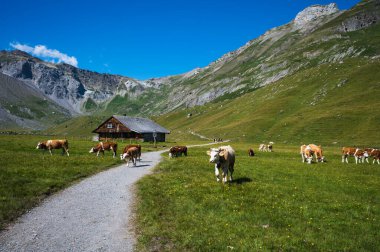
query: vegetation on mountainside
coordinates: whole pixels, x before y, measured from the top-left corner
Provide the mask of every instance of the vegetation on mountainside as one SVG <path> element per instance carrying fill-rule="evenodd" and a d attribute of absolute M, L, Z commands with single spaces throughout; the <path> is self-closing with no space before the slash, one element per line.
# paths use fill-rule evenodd
<path fill-rule="evenodd" d="M 356 166 L 350 158 L 350 164 L 342 164 L 338 147 L 324 149 L 328 162 L 309 165 L 301 162 L 298 146 L 281 145 L 275 144 L 273 153 L 256 152 L 255 157 L 248 157 L 247 153 L 248 147 L 257 150 L 259 144 L 239 144 L 231 142 L 237 153 L 233 183 L 224 184 L 215 181 L 214 164 L 210 164 L 206 153 L 207 147 L 189 149 L 189 156 L 172 159 L 167 158 L 156 168 L 154 173 L 142 179 L 138 184 L 138 203 L 136 207 L 139 251 L 310 251 L 376 251 L 380 245 L 380 236 L 378 231 L 380 227 L 380 196 L 379 192 L 380 170 L 378 165 L 362 164 Z"/>
<path fill-rule="evenodd" d="M 340 63 L 326 64 L 305 70 L 264 87 L 236 98 L 231 93 L 231 99 L 227 96 L 221 101 L 197 107 L 180 110 L 157 118 L 157 122 L 163 125 L 172 131 L 168 139 L 186 139 L 190 130 L 210 138 L 216 138 L 231 139 L 235 141 L 254 142 L 268 141 L 292 143 L 296 144 L 313 142 L 322 144 L 357 145 L 378 145 L 378 132 L 374 126 L 380 124 L 380 114 L 376 109 L 380 104 L 379 96 L 380 92 L 380 59 L 368 59 L 352 58 Z M 191 113 L 191 117 L 186 116 Z"/>

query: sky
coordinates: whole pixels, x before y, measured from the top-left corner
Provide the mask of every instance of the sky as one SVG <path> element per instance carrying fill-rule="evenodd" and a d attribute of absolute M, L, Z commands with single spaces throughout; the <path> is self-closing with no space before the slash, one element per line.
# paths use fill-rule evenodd
<path fill-rule="evenodd" d="M 66 0 L 62 1 L 40 0 L 20 0 L 16 1 L 0 0 L 1 11 L 0 20 L 0 50 L 9 50 L 20 49 L 47 61 L 58 63 L 63 62 L 85 69 L 102 73 L 117 74 L 142 80 L 185 73 L 197 67 L 204 67 L 228 52 L 235 50 L 251 40 L 260 36 L 270 29 L 287 23 L 294 19 L 298 12 L 311 5 L 335 2 L 341 10 L 348 9 L 357 4 L 359 0 L 287 0 L 277 1 L 229 0 L 132 0 Z"/>

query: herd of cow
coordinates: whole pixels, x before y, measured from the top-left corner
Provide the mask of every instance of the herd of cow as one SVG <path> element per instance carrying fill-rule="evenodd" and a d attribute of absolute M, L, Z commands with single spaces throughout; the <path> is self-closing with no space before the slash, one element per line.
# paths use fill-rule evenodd
<path fill-rule="evenodd" d="M 137 161 L 137 160 L 141 160 L 141 145 L 137 144 L 130 144 L 125 146 L 122 153 L 120 156 L 121 160 L 125 160 L 128 167 L 130 160 L 135 166 Z M 36 149 L 48 150 L 52 156 L 52 149 L 62 149 L 62 154 L 67 154 L 69 157 L 69 146 L 68 142 L 65 138 L 64 140 L 51 140 L 43 141 L 38 143 Z M 104 151 L 112 151 L 114 159 L 117 153 L 118 144 L 114 142 L 99 142 L 98 144 L 90 149 L 89 153 L 96 153 L 97 157 L 101 152 L 104 156 Z"/>
<path fill-rule="evenodd" d="M 230 145 L 217 148 L 211 148 L 207 153 L 210 157 L 210 163 L 215 163 L 215 175 L 218 182 L 219 180 L 219 169 L 222 169 L 222 181 L 227 182 L 228 171 L 230 174 L 230 181 L 232 181 L 232 175 L 234 170 L 235 158 L 235 152 Z M 351 156 L 355 157 L 356 164 L 365 162 L 369 163 L 369 158 L 373 157 L 373 163 L 377 162 L 380 165 L 380 149 L 368 148 L 363 149 L 350 147 L 343 147 L 342 152 L 342 162 L 348 163 L 348 157 Z M 300 150 L 302 161 L 311 164 L 313 161 L 318 162 L 326 162 L 323 152 L 322 147 L 314 144 L 310 144 L 308 145 L 301 145 Z M 126 161 L 128 167 L 130 161 L 136 166 L 137 160 L 141 160 L 141 145 L 137 144 L 130 144 L 124 147 L 122 154 L 120 154 L 120 159 Z M 66 153 L 69 157 L 69 146 L 67 140 L 46 140 L 48 141 L 39 142 L 36 148 L 49 151 L 52 156 L 52 149 L 62 149 L 62 154 Z M 114 157 L 116 157 L 118 144 L 114 142 L 100 142 L 89 150 L 90 153 L 96 153 L 97 157 L 101 152 L 104 156 L 104 150 L 112 151 Z M 178 157 L 183 155 L 187 156 L 187 146 L 174 146 L 169 149 L 169 158 Z M 263 144 L 259 145 L 259 151 L 273 151 L 273 142 L 271 142 L 267 145 Z M 255 154 L 253 150 L 249 148 L 248 153 L 249 156 L 254 156 Z"/>

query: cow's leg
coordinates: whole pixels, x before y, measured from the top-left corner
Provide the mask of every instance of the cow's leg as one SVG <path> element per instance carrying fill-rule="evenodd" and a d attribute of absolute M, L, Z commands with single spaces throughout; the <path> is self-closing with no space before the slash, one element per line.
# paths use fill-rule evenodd
<path fill-rule="evenodd" d="M 342 163 L 346 162 L 345 161 L 345 155 L 342 155 Z"/>
<path fill-rule="evenodd" d="M 355 160 L 356 164 L 358 164 L 358 160 L 359 161 L 357 156 L 355 156 Z"/>
<path fill-rule="evenodd" d="M 229 169 L 230 173 L 230 181 L 233 181 L 233 177 L 234 167 L 232 164 L 232 167 L 231 165 Z"/>
<path fill-rule="evenodd" d="M 303 153 L 301 153 L 302 162 L 304 163 L 305 161 L 305 157 Z"/>
<path fill-rule="evenodd" d="M 219 176 L 219 171 L 218 164 L 215 164 L 215 174 L 217 182 L 219 182 L 220 181 Z"/>
<path fill-rule="evenodd" d="M 100 148 L 97 152 L 97 158 L 99 156 L 100 150 Z"/>
<path fill-rule="evenodd" d="M 226 183 L 227 181 L 228 171 L 228 167 L 225 163 L 222 168 L 223 168 L 223 174 L 222 172 L 223 179 L 223 183 Z"/>
<path fill-rule="evenodd" d="M 52 157 L 52 149 L 49 148 L 49 151 Z"/>
<path fill-rule="evenodd" d="M 67 149 L 65 149 L 67 156 L 69 156 L 69 150 Z"/>

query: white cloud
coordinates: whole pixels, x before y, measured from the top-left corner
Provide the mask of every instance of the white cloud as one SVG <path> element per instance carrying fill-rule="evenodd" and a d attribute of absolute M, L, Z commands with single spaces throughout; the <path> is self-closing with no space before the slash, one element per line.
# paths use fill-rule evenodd
<path fill-rule="evenodd" d="M 71 65 L 77 67 L 78 63 L 77 59 L 73 56 L 69 56 L 66 54 L 62 53 L 55 49 L 50 49 L 48 48 L 44 45 L 37 45 L 34 47 L 32 47 L 18 43 L 14 44 L 14 43 L 9 44 L 14 48 L 31 54 L 38 57 L 46 58 L 51 61 L 55 62 L 57 59 L 58 63 L 63 62 Z"/>

